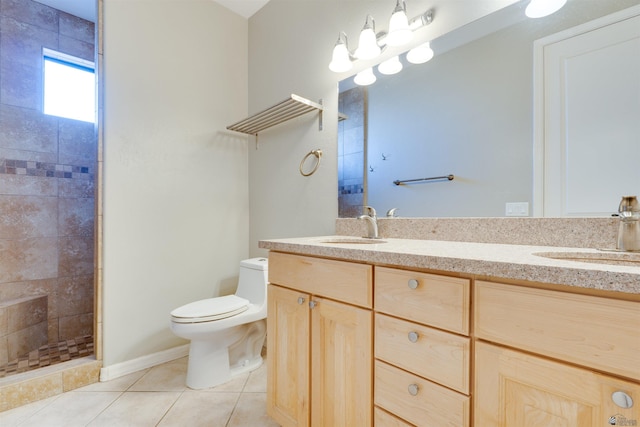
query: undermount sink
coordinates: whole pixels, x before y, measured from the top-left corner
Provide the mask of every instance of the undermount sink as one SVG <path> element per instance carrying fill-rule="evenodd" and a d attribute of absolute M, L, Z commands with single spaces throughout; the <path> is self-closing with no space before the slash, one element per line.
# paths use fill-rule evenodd
<path fill-rule="evenodd" d="M 365 238 L 351 237 L 353 238 L 345 237 L 339 237 L 335 238 L 329 238 L 321 240 L 320 243 L 339 244 L 375 244 L 386 243 L 386 241 L 384 240 L 369 238 Z"/>
<path fill-rule="evenodd" d="M 610 252 L 605 251 L 601 252 L 552 252 L 534 253 L 534 255 L 547 258 L 582 262 L 602 264 L 617 265 L 640 267 L 640 253 L 630 252 Z"/>

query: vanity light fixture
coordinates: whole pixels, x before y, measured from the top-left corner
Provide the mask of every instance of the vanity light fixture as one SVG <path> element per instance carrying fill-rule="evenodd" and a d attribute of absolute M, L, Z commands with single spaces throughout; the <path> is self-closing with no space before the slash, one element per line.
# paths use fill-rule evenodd
<path fill-rule="evenodd" d="M 413 64 L 421 64 L 433 59 L 434 53 L 430 46 L 430 42 L 427 42 L 412 49 L 408 52 L 406 57 L 407 61 Z"/>
<path fill-rule="evenodd" d="M 433 22 L 434 11 L 431 9 L 409 20 L 407 18 L 405 0 L 396 0 L 396 6 L 391 17 L 389 25 L 389 33 L 382 31 L 376 34 L 375 27 L 375 22 L 371 14 L 366 16 L 365 23 L 359 37 L 359 44 L 353 55 L 349 50 L 347 44 L 347 35 L 341 31 L 333 50 L 332 60 L 329 65 L 330 70 L 339 73 L 349 71 L 352 67 L 352 62 L 359 59 L 368 60 L 376 58 L 386 46 L 399 46 L 408 43 L 412 38 L 413 32 Z"/>
<path fill-rule="evenodd" d="M 399 59 L 399 56 L 395 56 L 383 62 L 378 65 L 378 70 L 381 74 L 388 75 L 396 74 L 402 70 L 403 66 Z"/>
<path fill-rule="evenodd" d="M 542 17 L 547 16 L 559 10 L 566 4 L 567 0 L 531 0 L 525 10 L 526 16 L 530 18 L 538 18 Z"/>
<path fill-rule="evenodd" d="M 355 76 L 354 81 L 357 85 L 362 86 L 367 86 L 372 84 L 376 81 L 376 77 L 373 72 L 372 68 L 368 68 L 360 72 Z"/>
<path fill-rule="evenodd" d="M 386 44 L 390 46 L 401 46 L 406 44 L 411 41 L 413 34 L 409 26 L 409 21 L 406 12 L 405 0 L 397 0 L 396 6 L 389 21 L 389 30 L 385 40 Z"/>
<path fill-rule="evenodd" d="M 355 58 L 366 60 L 375 58 L 381 53 L 381 49 L 378 43 L 375 31 L 375 21 L 371 15 L 367 15 L 364 26 L 359 37 L 359 45 L 355 52 Z"/>
<path fill-rule="evenodd" d="M 347 37 L 344 32 L 340 32 L 338 39 L 335 45 L 333 50 L 332 59 L 329 65 L 330 70 L 337 73 L 349 71 L 353 66 L 351 55 L 348 49 L 347 41 Z"/>

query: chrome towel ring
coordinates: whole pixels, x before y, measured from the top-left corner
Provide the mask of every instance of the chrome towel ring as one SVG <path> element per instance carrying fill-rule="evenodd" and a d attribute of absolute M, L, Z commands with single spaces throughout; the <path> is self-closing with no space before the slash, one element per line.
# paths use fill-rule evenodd
<path fill-rule="evenodd" d="M 322 149 L 316 149 L 309 152 L 302 160 L 300 164 L 299 169 L 301 175 L 306 177 L 311 175 L 315 173 L 318 168 L 319 167 L 322 155 Z M 316 160 L 315 164 L 308 174 L 304 172 L 303 167 L 305 163 L 310 156 L 315 156 Z"/>

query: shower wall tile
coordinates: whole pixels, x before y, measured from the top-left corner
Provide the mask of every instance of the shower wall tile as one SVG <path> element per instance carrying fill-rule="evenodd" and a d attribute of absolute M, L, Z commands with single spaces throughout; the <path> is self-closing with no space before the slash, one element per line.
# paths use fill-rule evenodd
<path fill-rule="evenodd" d="M 93 53 L 93 46 L 95 39 L 95 25 L 94 23 L 69 14 L 64 12 L 60 12 L 59 19 L 59 33 L 64 36 L 91 44 Z"/>
<path fill-rule="evenodd" d="M 83 59 L 94 62 L 93 44 L 92 44 L 61 35 L 59 39 L 59 45 L 58 50 L 67 54 Z"/>
<path fill-rule="evenodd" d="M 10 196 L 0 195 L 0 234 L 0 239 L 22 239 L 36 237 L 53 237 L 57 236 L 58 226 L 58 215 L 56 211 L 58 204 L 57 198 L 51 197 L 23 196 L 12 195 Z"/>
<path fill-rule="evenodd" d="M 46 30 L 58 32 L 58 19 L 59 11 L 41 3 L 31 1 L 19 0 L 0 0 L 0 15 L 11 17 L 21 22 L 37 26 Z"/>
<path fill-rule="evenodd" d="M 94 176 L 91 172 L 92 168 L 90 167 L 85 179 L 70 179 L 60 180 L 58 185 L 59 189 L 59 196 L 63 198 L 73 198 L 71 197 L 86 198 L 93 199 L 95 195 L 95 187 Z"/>
<path fill-rule="evenodd" d="M 0 98 L 4 104 L 36 110 L 42 110 L 42 96 L 41 96 L 43 84 L 39 69 L 41 68 L 18 63 L 8 63 L 3 60 L 0 63 Z M 37 88 L 36 92 L 32 88 Z"/>
<path fill-rule="evenodd" d="M 60 119 L 59 130 L 59 163 L 64 164 L 89 166 L 93 166 L 96 161 L 97 156 L 96 139 L 94 127 L 93 123 L 84 122 L 66 119 Z"/>
<path fill-rule="evenodd" d="M 7 340 L 8 330 L 8 326 L 7 311 L 5 307 L 0 305 L 0 365 L 4 365 L 8 363 L 8 344 Z"/>
<path fill-rule="evenodd" d="M 82 315 L 65 316 L 59 317 L 59 333 L 60 337 L 66 337 L 61 339 L 84 336 L 87 335 L 92 335 L 94 326 L 93 321 L 93 314 L 80 314 Z"/>
<path fill-rule="evenodd" d="M 43 47 L 56 50 L 58 47 L 58 34 L 54 31 L 47 30 L 37 26 L 18 21 L 10 17 L 0 16 L 0 46 L 3 58 L 11 58 L 11 63 L 19 63 L 25 65 L 39 65 L 41 61 Z"/>
<path fill-rule="evenodd" d="M 93 259 L 94 247 L 93 236 L 67 237 L 60 237 L 58 240 L 58 251 L 59 255 L 58 268 L 59 277 L 81 275 L 89 275 L 93 274 Z"/>
<path fill-rule="evenodd" d="M 87 198 L 60 198 L 58 204 L 58 222 L 57 227 L 58 235 L 67 237 L 74 236 L 93 236 L 94 222 L 94 200 Z"/>
<path fill-rule="evenodd" d="M 76 276 L 65 278 L 60 278 L 58 287 L 59 299 L 59 312 L 65 316 L 85 314 L 89 314 L 93 313 L 93 299 L 94 295 L 93 286 L 93 275 Z"/>
<path fill-rule="evenodd" d="M 0 103 L 0 147 L 12 149 L 21 151 L 0 151 L 0 158 L 21 158 L 25 160 L 55 162 L 58 149 L 58 119 L 54 117 L 45 115 L 38 110 L 26 109 Z M 52 155 L 36 157 L 30 153 L 28 158 L 24 158 L 25 154 L 17 155 L 23 152 L 50 153 Z"/>
<path fill-rule="evenodd" d="M 48 331 L 48 342 L 51 343 L 58 342 L 60 341 L 59 328 L 59 319 L 60 318 L 56 317 L 55 318 L 49 319 L 47 323 Z"/>
<path fill-rule="evenodd" d="M 18 240 L 4 240 L 0 239 L 0 283 L 42 279 L 56 277 L 58 273 L 58 254 L 56 242 L 57 238 L 30 238 Z"/>

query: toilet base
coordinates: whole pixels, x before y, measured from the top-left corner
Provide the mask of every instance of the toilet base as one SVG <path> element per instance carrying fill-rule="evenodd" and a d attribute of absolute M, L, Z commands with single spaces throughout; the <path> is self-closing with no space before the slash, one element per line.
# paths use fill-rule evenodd
<path fill-rule="evenodd" d="M 254 370 L 260 367 L 263 362 L 261 352 L 266 333 L 266 322 L 263 320 L 233 328 L 232 335 L 240 334 L 240 339 L 231 344 L 223 345 L 219 342 L 206 340 L 192 340 L 190 345 L 186 383 L 190 389 L 204 389 L 214 387 L 230 380 L 234 377 Z"/>

